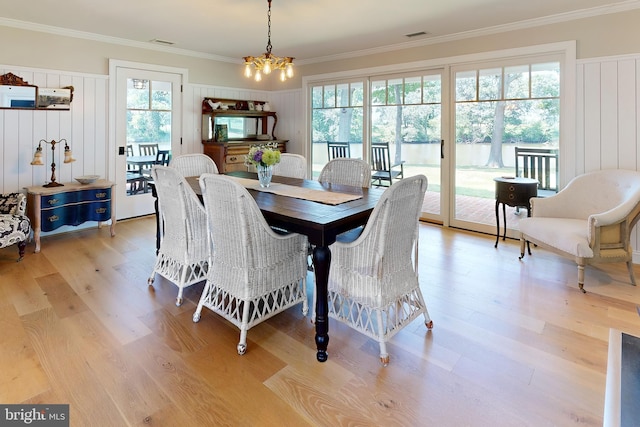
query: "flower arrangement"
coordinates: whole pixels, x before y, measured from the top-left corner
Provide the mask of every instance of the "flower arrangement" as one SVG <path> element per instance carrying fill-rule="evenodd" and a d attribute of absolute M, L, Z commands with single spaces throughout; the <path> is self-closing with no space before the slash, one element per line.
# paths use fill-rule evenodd
<path fill-rule="evenodd" d="M 277 143 L 268 143 L 263 145 L 255 145 L 250 148 L 248 153 L 245 157 L 245 165 L 264 166 L 272 166 L 280 162 L 280 152 L 277 148 Z"/>

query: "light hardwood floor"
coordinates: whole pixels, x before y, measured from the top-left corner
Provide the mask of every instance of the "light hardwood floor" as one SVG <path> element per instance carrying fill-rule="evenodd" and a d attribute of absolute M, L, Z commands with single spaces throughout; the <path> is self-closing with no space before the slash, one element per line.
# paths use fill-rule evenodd
<path fill-rule="evenodd" d="M 379 364 L 377 343 L 331 320 L 330 325 L 329 362 L 322 364 L 315 361 L 314 327 L 297 306 L 248 331 L 248 353 L 237 356 L 238 330 L 208 310 L 197 325 L 191 319 L 203 285 L 187 288 L 183 306 L 175 308 L 176 286 L 158 277 L 152 291 L 146 283 L 155 255 L 153 217 L 118 222 L 114 239 L 109 236 L 108 227 L 44 237 L 41 254 L 34 254 L 32 243 L 24 260 L 16 264 L 17 248 L 0 249 L 0 399 L 1 403 L 69 403 L 72 426 L 258 426 L 351 425 L 410 426 L 598 426 L 602 424 L 609 327 L 640 335 L 640 321 L 635 306 L 640 303 L 640 289 L 630 286 L 624 264 L 586 269 L 586 295 L 577 290 L 575 263 L 534 248 L 534 255 L 519 262 L 519 242 L 510 240 L 493 249 L 494 237 L 422 224 L 419 263 L 421 285 L 435 327 L 430 333 L 418 319 L 393 338 L 388 347 L 392 361 L 386 369 Z"/>

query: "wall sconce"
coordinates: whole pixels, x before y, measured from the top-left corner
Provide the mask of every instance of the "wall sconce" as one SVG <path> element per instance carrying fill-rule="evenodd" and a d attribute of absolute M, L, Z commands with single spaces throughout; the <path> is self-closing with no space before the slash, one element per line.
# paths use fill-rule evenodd
<path fill-rule="evenodd" d="M 64 150 L 64 158 L 63 163 L 70 163 L 76 160 L 72 157 L 72 153 L 67 143 L 66 139 L 62 139 L 58 141 L 52 140 L 50 142 L 42 139 L 37 147 L 32 161 L 30 164 L 35 166 L 44 165 L 42 147 L 42 143 L 49 144 L 51 145 L 52 155 L 51 171 L 52 171 L 51 179 L 51 183 L 42 186 L 47 188 L 63 186 L 63 184 L 56 182 L 56 178 L 55 171 L 56 167 L 55 160 L 55 145 L 64 142 L 65 145 Z"/>

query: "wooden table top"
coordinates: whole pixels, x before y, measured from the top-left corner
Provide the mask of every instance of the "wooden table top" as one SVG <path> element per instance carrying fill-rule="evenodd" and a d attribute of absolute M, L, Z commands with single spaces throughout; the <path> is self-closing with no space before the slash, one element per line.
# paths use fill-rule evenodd
<path fill-rule="evenodd" d="M 248 190 L 255 200 L 269 224 L 289 231 L 307 235 L 312 245 L 327 246 L 334 242 L 337 235 L 362 225 L 366 224 L 371 212 L 385 190 L 374 188 L 364 188 L 336 185 L 324 184 L 314 180 L 305 180 L 278 176 L 274 176 L 272 181 L 312 189 L 362 195 L 359 199 L 336 205 L 332 205 L 254 190 Z M 187 181 L 197 194 L 201 194 L 198 177 L 188 177 Z M 257 174 L 239 171 L 229 173 L 229 175 L 246 178 L 257 179 Z"/>

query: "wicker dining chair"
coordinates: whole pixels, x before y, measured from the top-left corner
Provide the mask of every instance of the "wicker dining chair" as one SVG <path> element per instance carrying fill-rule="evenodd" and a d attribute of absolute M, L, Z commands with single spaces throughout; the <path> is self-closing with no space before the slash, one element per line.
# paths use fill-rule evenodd
<path fill-rule="evenodd" d="M 239 355 L 245 354 L 247 347 L 247 332 L 250 328 L 296 304 L 302 303 L 302 311 L 306 315 L 308 311 L 306 292 L 306 259 L 307 237 L 295 233 L 279 235 L 270 228 L 253 198 L 243 186 L 224 175 L 203 174 L 200 180 L 207 218 L 207 235 L 211 241 L 211 263 L 205 286 L 193 318 L 194 323 L 199 321 L 203 307 L 208 308 L 229 321 L 240 329 L 240 339 L 236 349 Z"/>
<path fill-rule="evenodd" d="M 290 153 L 281 153 L 280 162 L 273 166 L 273 175 L 280 176 L 302 179 L 306 179 L 307 175 L 307 165 L 306 158 L 302 155 Z"/>
<path fill-rule="evenodd" d="M 218 174 L 219 172 L 217 167 L 212 158 L 204 154 L 198 153 L 188 154 L 178 156 L 171 159 L 169 166 L 175 168 L 183 177 L 199 176 L 205 173 L 209 173 Z"/>
<path fill-rule="evenodd" d="M 418 281 L 417 260 L 412 258 L 412 253 L 417 242 L 418 224 L 423 199 L 427 186 L 427 178 L 421 174 L 396 182 L 386 190 L 374 209 L 361 235 L 351 243 L 336 242 L 331 247 L 332 258 L 328 281 L 328 316 L 333 318 L 378 341 L 380 349 L 380 360 L 384 366 L 388 365 L 389 358 L 385 342 L 422 313 L 428 330 L 433 327 Z"/>
<path fill-rule="evenodd" d="M 148 280 L 149 286 L 153 285 L 156 273 L 175 283 L 179 290 L 175 305 L 180 306 L 183 301 L 183 288 L 205 280 L 209 265 L 209 250 L 207 240 L 204 236 L 206 232 L 206 215 L 202 203 L 189 185 L 176 169 L 164 166 L 154 166 L 151 173 L 156 187 L 158 202 L 160 233 L 162 237 L 153 271 Z"/>
<path fill-rule="evenodd" d="M 369 188 L 371 183 L 371 168 L 369 164 L 361 159 L 351 158 L 336 158 L 326 163 L 321 171 L 318 180 L 320 182 L 339 185 L 345 185 L 365 188 Z"/>

